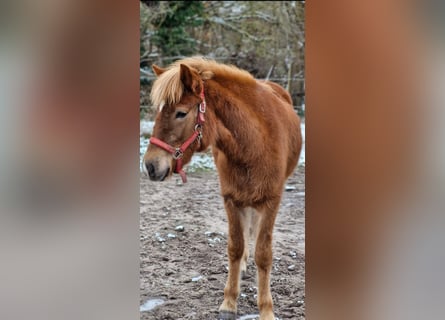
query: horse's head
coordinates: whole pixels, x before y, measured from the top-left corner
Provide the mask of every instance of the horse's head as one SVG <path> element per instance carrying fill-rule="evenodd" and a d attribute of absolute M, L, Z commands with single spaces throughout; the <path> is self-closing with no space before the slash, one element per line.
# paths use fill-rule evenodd
<path fill-rule="evenodd" d="M 182 162 L 179 168 L 190 161 L 194 152 L 199 148 L 200 137 L 195 136 L 196 139 L 192 139 L 193 135 L 198 133 L 197 123 L 199 108 L 202 99 L 200 95 L 203 87 L 203 83 L 200 75 L 197 70 L 182 64 L 178 66 L 167 69 L 160 68 L 154 65 L 153 70 L 158 77 L 154 83 L 151 95 L 152 101 L 158 107 L 158 111 L 155 121 L 151 142 L 143 158 L 143 170 L 147 173 L 151 180 L 162 181 L 168 177 L 177 170 L 178 161 Z M 182 150 L 179 156 L 174 151 L 169 149 L 175 149 L 184 145 L 187 141 L 191 141 L 191 144 Z M 161 145 L 165 143 L 166 146 Z"/>

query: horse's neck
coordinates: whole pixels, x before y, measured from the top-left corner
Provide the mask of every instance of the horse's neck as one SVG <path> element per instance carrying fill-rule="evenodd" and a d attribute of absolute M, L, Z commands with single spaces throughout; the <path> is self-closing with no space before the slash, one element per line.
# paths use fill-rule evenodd
<path fill-rule="evenodd" d="M 214 127 L 216 132 L 215 137 L 212 142 L 213 147 L 215 147 L 225 154 L 227 158 L 238 162 L 244 159 L 243 154 L 248 151 L 249 148 L 255 148 L 255 146 L 250 144 L 246 139 L 250 134 L 242 131 L 248 130 L 248 126 L 245 121 L 249 121 L 249 117 L 246 111 L 231 104 L 230 102 L 219 99 L 214 110 L 213 111 L 215 119 Z"/>

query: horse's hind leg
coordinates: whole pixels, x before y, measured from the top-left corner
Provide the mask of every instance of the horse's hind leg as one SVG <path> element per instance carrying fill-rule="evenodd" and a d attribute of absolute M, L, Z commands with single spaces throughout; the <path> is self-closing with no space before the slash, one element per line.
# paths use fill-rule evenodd
<path fill-rule="evenodd" d="M 228 277 L 224 291 L 224 300 L 219 309 L 219 315 L 218 319 L 227 320 L 236 320 L 237 300 L 240 290 L 240 275 L 241 265 L 244 253 L 245 244 L 244 237 L 244 224 L 247 223 L 243 217 L 244 210 L 242 208 L 238 208 L 231 199 L 225 199 L 225 207 L 228 219 L 229 230 L 228 235 L 228 248 L 229 270 Z"/>
<path fill-rule="evenodd" d="M 243 276 L 247 270 L 247 266 L 249 255 L 249 248 L 250 240 L 254 239 L 255 240 L 256 238 L 258 222 L 258 215 L 255 209 L 249 207 L 249 208 L 244 209 L 241 216 L 243 229 L 244 245 L 244 251 L 243 256 L 241 262 L 241 270 Z"/>
<path fill-rule="evenodd" d="M 257 266 L 258 296 L 258 306 L 260 313 L 260 320 L 274 320 L 272 296 L 270 290 L 270 274 L 272 266 L 272 237 L 275 220 L 279 205 L 279 202 L 272 205 L 267 206 L 266 209 L 262 208 L 258 213 L 258 225 L 255 250 L 255 262 Z"/>
<path fill-rule="evenodd" d="M 240 266 L 242 274 L 244 275 L 246 273 L 247 269 L 247 264 L 249 256 L 249 244 L 251 236 L 251 230 L 253 215 L 255 214 L 252 208 L 246 208 L 242 211 L 241 215 L 241 219 L 243 231 L 244 245 L 244 250 L 241 262 L 241 266 Z"/>

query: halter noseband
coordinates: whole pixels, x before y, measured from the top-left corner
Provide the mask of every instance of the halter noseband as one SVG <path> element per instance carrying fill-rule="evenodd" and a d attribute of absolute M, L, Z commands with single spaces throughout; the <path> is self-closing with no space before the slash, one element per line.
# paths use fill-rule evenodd
<path fill-rule="evenodd" d="M 206 105 L 204 93 L 204 85 L 202 88 L 200 95 L 202 102 L 199 104 L 198 111 L 194 133 L 179 147 L 173 147 L 170 145 L 157 138 L 153 137 L 150 138 L 150 143 L 159 147 L 163 149 L 172 154 L 173 158 L 176 162 L 176 167 L 174 173 L 178 173 L 181 177 L 184 184 L 187 182 L 186 174 L 183 170 L 183 162 L 182 160 L 184 153 L 191 144 L 197 139 L 201 142 L 202 134 L 202 126 L 205 121 L 204 116 L 206 109 Z"/>

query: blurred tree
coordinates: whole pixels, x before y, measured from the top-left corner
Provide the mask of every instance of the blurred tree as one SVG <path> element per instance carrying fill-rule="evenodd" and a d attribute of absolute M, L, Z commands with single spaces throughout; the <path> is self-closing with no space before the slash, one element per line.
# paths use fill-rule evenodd
<path fill-rule="evenodd" d="M 141 105 L 149 105 L 147 98 L 154 75 L 149 67 L 154 63 L 165 66 L 182 57 L 198 54 L 211 58 L 223 63 L 233 64 L 248 71 L 257 78 L 270 80 L 279 83 L 291 93 L 296 110 L 301 112 L 304 101 L 304 68 L 305 28 L 304 19 L 305 1 L 142 1 L 146 4 L 141 6 Z"/>
<path fill-rule="evenodd" d="M 161 9 L 158 15 L 155 15 L 151 22 L 155 29 L 150 41 L 155 45 L 159 47 L 163 55 L 189 55 L 195 53 L 196 40 L 189 35 L 185 27 L 196 27 L 202 25 L 203 21 L 202 16 L 204 7 L 201 1 L 167 1 L 159 3 Z"/>

